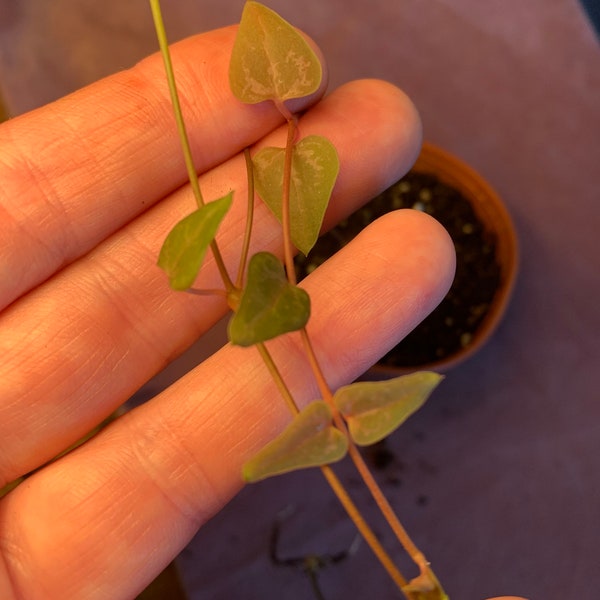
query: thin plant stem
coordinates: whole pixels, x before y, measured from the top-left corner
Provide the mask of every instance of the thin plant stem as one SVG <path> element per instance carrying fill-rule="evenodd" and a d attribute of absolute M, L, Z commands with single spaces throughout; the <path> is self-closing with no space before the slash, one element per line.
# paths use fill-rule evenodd
<path fill-rule="evenodd" d="M 321 590 L 318 581 L 317 573 L 310 569 L 308 569 L 307 572 L 308 577 L 311 584 L 311 587 L 314 593 L 317 600 L 326 600 Z"/>
<path fill-rule="evenodd" d="M 324 376 L 308 333 L 305 328 L 301 330 L 301 335 L 307 354 L 312 369 L 323 400 L 327 402 L 332 411 L 334 423 L 347 437 L 349 446 L 348 453 L 351 459 L 382 514 L 402 546 L 421 570 L 428 564 L 422 552 L 416 546 L 399 520 L 354 442 L 349 434 L 346 424 L 335 405 L 332 392 Z"/>
<path fill-rule="evenodd" d="M 271 376 L 290 411 L 295 417 L 300 411 L 282 376 L 265 344 L 263 342 L 255 344 Z"/>
<path fill-rule="evenodd" d="M 408 598 L 411 598 L 403 591 L 403 587 L 407 585 L 407 581 L 397 568 L 392 560 L 381 544 L 369 525 L 367 524 L 359 510 L 350 497 L 345 488 L 331 467 L 325 465 L 320 467 L 321 471 L 340 502 L 364 539 L 388 574 L 402 593 Z"/>
<path fill-rule="evenodd" d="M 331 467 L 323 464 L 320 469 L 331 488 L 364 539 L 388 574 L 406 598 L 411 598 L 401 589 L 408 583 L 385 550 L 353 501 L 345 488 Z M 290 391 L 274 361 L 264 343 L 259 343 L 257 347 L 273 379 L 290 410 L 295 415 L 299 413 L 299 409 Z"/>
<path fill-rule="evenodd" d="M 191 186 L 199 208 L 205 204 L 199 185 L 197 176 L 191 152 L 191 149 L 183 116 L 179 96 L 177 90 L 173 66 L 170 54 L 167 37 L 159 0 L 150 0 L 151 8 L 158 40 L 161 53 L 163 58 L 170 95 L 178 131 L 183 150 L 184 158 Z"/>
<path fill-rule="evenodd" d="M 288 280 L 292 285 L 296 285 L 296 279 L 293 256 L 293 248 L 291 240 L 290 215 L 290 196 L 294 142 L 297 130 L 296 119 L 293 117 L 287 120 L 288 128 L 284 162 L 282 194 L 282 225 L 284 240 L 284 261 Z"/>
<path fill-rule="evenodd" d="M 186 167 L 191 187 L 198 206 L 202 207 L 205 203 L 200 188 L 185 124 L 178 94 L 170 52 L 159 0 L 149 0 L 159 45 L 164 64 L 174 114 L 177 126 L 178 133 L 182 147 Z M 234 285 L 228 273 L 217 243 L 213 240 L 210 245 L 220 275 L 228 292 L 234 289 Z"/>
<path fill-rule="evenodd" d="M 246 224 L 242 247 L 240 262 L 238 269 L 238 274 L 236 280 L 236 287 L 241 289 L 243 285 L 244 274 L 248 257 L 251 235 L 253 224 L 255 191 L 254 190 L 254 170 L 249 148 L 244 148 L 244 154 L 247 176 L 247 186 L 248 190 L 247 199 L 247 209 Z"/>

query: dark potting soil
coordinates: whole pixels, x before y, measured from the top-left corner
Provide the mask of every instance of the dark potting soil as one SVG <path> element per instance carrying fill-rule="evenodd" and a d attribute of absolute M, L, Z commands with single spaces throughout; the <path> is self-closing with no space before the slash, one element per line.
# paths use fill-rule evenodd
<path fill-rule="evenodd" d="M 414 330 L 381 360 L 380 364 L 401 367 L 410 367 L 438 361 L 469 345 L 476 331 L 486 314 L 500 281 L 500 268 L 496 260 L 496 240 L 494 235 L 485 229 L 473 210 L 470 203 L 458 190 L 443 183 L 432 175 L 411 171 L 402 179 L 319 239 L 307 257 L 298 254 L 296 261 L 297 276 L 299 280 L 316 268 L 349 241 L 362 229 L 376 218 L 391 210 L 410 208 L 424 211 L 438 220 L 446 229 L 454 242 L 457 258 L 456 276 L 450 290 L 439 306 Z"/>

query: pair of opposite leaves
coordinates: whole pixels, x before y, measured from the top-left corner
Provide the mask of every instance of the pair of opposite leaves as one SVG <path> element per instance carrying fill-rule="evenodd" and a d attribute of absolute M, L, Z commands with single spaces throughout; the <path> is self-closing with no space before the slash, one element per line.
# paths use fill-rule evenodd
<path fill-rule="evenodd" d="M 368 446 L 385 438 L 421 407 L 443 377 L 437 373 L 424 371 L 401 376 L 387 381 L 358 382 L 339 388 L 333 398 L 335 406 L 347 423 L 349 434 L 355 443 L 362 446 Z M 246 481 L 253 482 L 275 475 L 303 468 L 325 465 L 339 461 L 347 454 L 348 444 L 347 436 L 333 425 L 331 407 L 320 399 L 309 404 L 299 413 L 285 430 L 244 465 L 243 475 Z"/>

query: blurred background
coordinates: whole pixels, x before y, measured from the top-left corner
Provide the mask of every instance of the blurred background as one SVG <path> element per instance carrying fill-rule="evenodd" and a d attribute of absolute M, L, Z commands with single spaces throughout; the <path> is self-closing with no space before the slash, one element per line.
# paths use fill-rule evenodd
<path fill-rule="evenodd" d="M 600 499 L 600 253 L 597 242 L 600 219 L 600 43 L 583 5 L 573 0 L 373 0 L 369 3 L 347 0 L 289 2 L 273 0 L 267 4 L 315 38 L 329 62 L 331 87 L 355 78 L 378 76 L 399 85 L 413 98 L 423 117 L 425 137 L 467 161 L 495 187 L 515 220 L 521 247 L 521 270 L 512 303 L 499 331 L 479 354 L 451 372 L 430 403 L 390 439 L 381 456 L 373 457 L 383 484 L 411 534 L 428 555 L 452 599 L 479 600 L 493 595 L 518 594 L 534 600 L 597 599 Z M 176 561 L 186 593 L 191 600 L 286 598 L 292 600 L 314 597 L 307 576 L 297 564 L 279 565 L 268 552 L 272 532 L 280 530 L 279 557 L 343 554 L 345 558 L 322 569 L 319 579 L 324 599 L 394 597 L 386 578 L 363 544 L 346 555 L 355 534 L 317 473 L 305 472 L 248 488 L 198 534 Z M 0 0 L 0 100 L 12 116 L 33 109 L 111 73 L 128 67 L 157 48 L 148 2 L 112 0 Z M 242 0 L 162 0 L 170 41 L 240 20 Z M 139 399 L 147 398 L 219 344 L 218 330 L 140 392 Z M 341 468 L 353 491 L 354 477 Z M 599 10 L 589 1 L 590 13 Z"/>

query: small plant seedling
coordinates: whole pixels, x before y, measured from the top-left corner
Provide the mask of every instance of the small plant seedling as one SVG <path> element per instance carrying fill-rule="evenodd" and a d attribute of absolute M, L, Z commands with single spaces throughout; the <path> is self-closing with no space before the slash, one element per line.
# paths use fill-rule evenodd
<path fill-rule="evenodd" d="M 223 281 L 223 289 L 214 292 L 225 296 L 233 313 L 227 330 L 231 343 L 257 349 L 294 417 L 286 429 L 244 465 L 243 477 L 248 483 L 301 468 L 318 467 L 364 538 L 404 597 L 411 600 L 443 600 L 447 597 L 424 555 L 411 541 L 357 448 L 383 440 L 424 403 L 443 377 L 433 372 L 414 373 L 388 381 L 355 383 L 332 391 L 323 374 L 306 328 L 311 308 L 309 295 L 297 286 L 293 258 L 296 250 L 306 255 L 315 244 L 340 167 L 336 149 L 328 139 L 315 135 L 300 137 L 297 115 L 290 113 L 285 101 L 312 95 L 322 84 L 321 62 L 303 37 L 275 12 L 253 0 L 245 4 L 230 63 L 229 80 L 233 95 L 243 103 L 273 102 L 287 123 L 286 147 L 267 147 L 251 156 L 246 149 L 249 189 L 246 233 L 240 245 L 240 261 L 237 277 L 230 276 L 222 260 L 216 239 L 219 225 L 230 208 L 234 192 L 207 203 L 200 192 L 181 112 L 158 0 L 150 0 L 164 61 L 190 181 L 198 205 L 195 211 L 173 226 L 160 252 L 158 264 L 167 274 L 171 288 L 178 291 L 209 292 L 193 288 L 207 251 L 212 251 Z M 348 454 L 393 532 L 418 567 L 418 574 L 409 581 L 399 572 L 330 466 Z M 300 411 L 267 346 L 268 341 L 291 332 L 299 332 L 322 397 Z M 255 190 L 279 221 L 283 232 L 284 260 L 266 251 L 259 252 L 248 259 Z"/>

